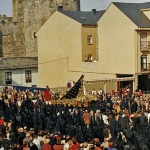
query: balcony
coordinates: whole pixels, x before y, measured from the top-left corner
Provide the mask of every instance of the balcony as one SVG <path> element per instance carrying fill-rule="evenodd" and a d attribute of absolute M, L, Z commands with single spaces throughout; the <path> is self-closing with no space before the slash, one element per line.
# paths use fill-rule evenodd
<path fill-rule="evenodd" d="M 141 63 L 141 72 L 148 71 L 150 71 L 150 63 Z"/>
<path fill-rule="evenodd" d="M 143 52 L 150 51 L 150 41 L 140 41 L 140 48 L 141 52 Z"/>

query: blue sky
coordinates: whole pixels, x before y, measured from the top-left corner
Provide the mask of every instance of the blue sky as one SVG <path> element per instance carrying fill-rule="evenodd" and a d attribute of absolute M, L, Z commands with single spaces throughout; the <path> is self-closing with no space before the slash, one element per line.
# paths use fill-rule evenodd
<path fill-rule="evenodd" d="M 81 11 L 91 11 L 93 9 L 101 10 L 105 10 L 110 4 L 112 2 L 122 2 L 131 3 L 135 3 L 150 2 L 150 0 L 80 0 L 81 2 Z M 8 16 L 12 16 L 12 0 L 0 0 L 0 14 L 6 14 Z"/>
<path fill-rule="evenodd" d="M 103 10 L 107 9 L 108 6 L 113 2 L 117 2 L 132 3 L 137 3 L 150 2 L 150 0 L 80 0 L 81 2 L 81 10 L 84 11 L 91 11 L 92 9 Z"/>
<path fill-rule="evenodd" d="M 12 16 L 12 0 L 0 0 L 0 14 L 6 14 L 8 16 Z"/>

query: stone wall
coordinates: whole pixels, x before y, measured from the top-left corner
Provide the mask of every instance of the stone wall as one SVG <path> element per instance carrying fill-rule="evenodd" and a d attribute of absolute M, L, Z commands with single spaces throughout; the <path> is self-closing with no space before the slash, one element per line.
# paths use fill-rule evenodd
<path fill-rule="evenodd" d="M 25 49 L 26 51 L 25 45 L 24 34 L 22 29 L 23 23 L 23 21 L 19 23 L 15 23 L 11 17 L 7 17 L 6 15 L 0 15 L 0 29 L 2 33 L 2 45 L 3 53 L 3 57 L 14 57 L 25 56 Z"/>
<path fill-rule="evenodd" d="M 64 10 L 71 10 L 75 11 L 80 9 L 80 0 L 12 0 L 12 10 L 13 18 L 2 15 L 0 17 L 0 30 L 2 31 L 3 39 L 2 38 L 3 57 L 34 57 L 38 56 L 37 45 L 37 40 L 35 34 L 39 29 L 56 10 L 57 10 L 58 6 L 63 6 Z"/>

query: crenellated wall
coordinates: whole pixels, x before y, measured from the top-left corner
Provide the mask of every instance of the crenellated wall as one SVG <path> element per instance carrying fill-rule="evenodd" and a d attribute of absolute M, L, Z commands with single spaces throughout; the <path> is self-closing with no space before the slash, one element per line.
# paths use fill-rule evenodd
<path fill-rule="evenodd" d="M 12 0 L 12 18 L 5 15 L 0 15 L 0 32 L 1 30 L 3 36 L 2 39 L 3 57 L 34 57 L 38 56 L 37 49 L 37 40 L 35 36 L 35 34 L 38 30 L 47 20 L 53 13 L 57 10 L 58 6 L 63 6 L 64 11 L 65 10 L 71 10 L 75 11 L 80 9 L 80 0 Z"/>

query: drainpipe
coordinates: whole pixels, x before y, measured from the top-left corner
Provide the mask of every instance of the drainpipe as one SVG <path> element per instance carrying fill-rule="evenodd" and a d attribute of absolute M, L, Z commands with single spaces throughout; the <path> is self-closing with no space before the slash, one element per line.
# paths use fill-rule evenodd
<path fill-rule="evenodd" d="M 137 30 L 136 33 L 136 45 L 135 56 L 136 56 L 135 60 L 136 58 L 135 63 L 135 72 L 136 72 L 134 76 L 135 80 L 135 82 L 133 79 L 133 93 L 136 88 L 137 88 L 138 84 L 138 59 L 139 53 L 139 49 L 138 45 L 139 45 L 138 33 L 139 30 L 140 32 L 140 27 L 138 27 L 138 31 Z"/>

